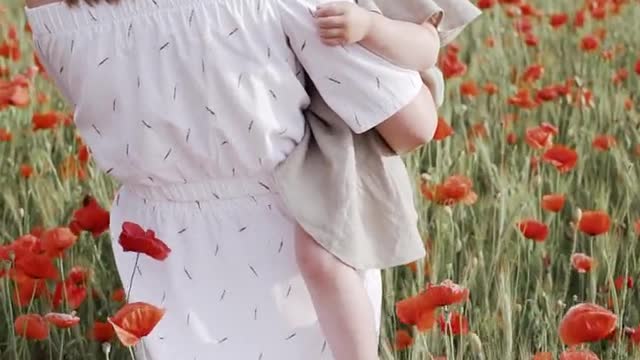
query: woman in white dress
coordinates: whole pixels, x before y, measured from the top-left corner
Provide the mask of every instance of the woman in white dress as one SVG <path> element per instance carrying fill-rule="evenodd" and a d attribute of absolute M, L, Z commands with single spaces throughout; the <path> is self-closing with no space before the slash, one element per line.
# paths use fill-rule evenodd
<path fill-rule="evenodd" d="M 298 360 L 332 359 L 302 278 L 295 263 L 293 244 L 294 221 L 282 205 L 272 178 L 274 168 L 290 153 L 304 135 L 303 111 L 310 101 L 304 87 L 305 70 L 329 105 L 358 133 L 375 128 L 397 151 L 412 149 L 429 140 L 433 129 L 420 118 L 435 109 L 418 74 L 393 65 L 360 46 L 326 47 L 318 37 L 310 11 L 326 0 L 122 0 L 72 6 L 53 0 L 27 0 L 27 13 L 38 55 L 63 95 L 74 105 L 77 129 L 90 148 L 98 166 L 122 183 L 111 209 L 111 235 L 119 274 L 127 290 L 136 261 L 136 253 L 123 252 L 117 241 L 125 220 L 151 230 L 173 250 L 164 262 L 143 256 L 138 260 L 129 301 L 144 301 L 167 309 L 165 317 L 137 350 L 149 360 L 203 359 L 242 360 Z M 362 272 L 379 327 L 381 288 L 379 270 Z"/>

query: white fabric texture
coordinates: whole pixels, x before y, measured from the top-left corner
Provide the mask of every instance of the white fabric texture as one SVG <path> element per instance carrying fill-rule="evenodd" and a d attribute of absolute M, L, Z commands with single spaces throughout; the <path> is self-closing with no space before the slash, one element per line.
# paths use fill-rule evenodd
<path fill-rule="evenodd" d="M 310 102 L 304 87 L 304 67 L 326 101 L 356 133 L 369 130 L 410 102 L 421 86 L 420 74 L 396 67 L 358 45 L 332 48 L 320 44 L 309 11 L 326 0 L 122 0 L 119 5 L 79 6 L 71 9 L 60 3 L 26 10 L 38 55 L 64 96 L 75 106 L 75 125 L 100 168 L 122 183 L 111 210 L 111 231 L 118 272 L 127 289 L 137 255 L 123 252 L 117 241 L 123 221 L 131 221 L 151 230 L 173 250 L 163 263 L 141 255 L 134 277 L 130 301 L 146 301 L 167 309 L 165 317 L 143 342 L 147 360 L 203 359 L 242 360 L 269 360 L 332 359 L 318 325 L 316 315 L 293 256 L 293 222 L 273 184 L 273 169 L 290 153 L 305 133 L 303 111 Z M 379 323 L 382 292 L 379 269 L 361 272 Z"/>

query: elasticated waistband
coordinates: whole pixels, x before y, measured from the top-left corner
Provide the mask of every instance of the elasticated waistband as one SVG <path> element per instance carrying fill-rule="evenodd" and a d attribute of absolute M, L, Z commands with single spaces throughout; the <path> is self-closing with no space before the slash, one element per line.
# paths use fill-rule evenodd
<path fill-rule="evenodd" d="M 225 179 L 215 180 L 205 182 L 173 184 L 154 186 L 127 184 L 123 185 L 121 190 L 129 192 L 146 200 L 162 202 L 164 201 L 175 202 L 215 201 L 277 193 L 274 179 L 271 174 L 247 178 L 233 177 Z"/>

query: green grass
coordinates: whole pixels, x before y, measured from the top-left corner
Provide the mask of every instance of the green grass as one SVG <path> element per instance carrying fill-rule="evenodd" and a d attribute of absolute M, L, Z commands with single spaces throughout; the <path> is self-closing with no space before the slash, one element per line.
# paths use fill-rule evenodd
<path fill-rule="evenodd" d="M 548 24 L 548 12 L 566 11 L 572 17 L 583 2 L 540 0 L 530 2 L 545 14 L 540 19 L 532 18 L 533 31 L 540 39 L 538 47 L 527 47 L 514 29 L 512 21 L 499 4 L 488 10 L 459 37 L 460 59 L 470 67 L 464 77 L 449 79 L 447 99 L 440 113 L 457 131 L 452 137 L 431 144 L 407 160 L 418 182 L 420 173 L 427 173 L 437 182 L 452 174 L 463 174 L 471 178 L 479 198 L 476 204 L 446 207 L 420 200 L 421 228 L 433 244 L 428 256 L 431 274 L 413 273 L 406 267 L 386 271 L 382 359 L 416 360 L 444 354 L 449 359 L 530 359 L 535 351 L 550 351 L 557 357 L 564 348 L 557 334 L 558 323 L 570 305 L 591 301 L 605 306 L 612 296 L 620 328 L 638 326 L 640 297 L 637 286 L 616 293 L 612 280 L 621 275 L 639 277 L 640 245 L 632 224 L 640 217 L 640 158 L 633 150 L 640 141 L 640 76 L 633 69 L 640 56 L 640 47 L 634 27 L 640 17 L 640 2 L 628 1 L 619 15 L 611 14 L 601 21 L 588 16 L 583 28 L 574 28 L 572 22 L 555 31 Z M 78 150 L 73 127 L 34 132 L 30 131 L 32 113 L 66 107 L 48 80 L 38 75 L 32 90 L 32 105 L 24 109 L 9 107 L 0 111 L 0 127 L 12 131 L 14 140 L 0 143 L 0 244 L 9 242 L 36 226 L 51 227 L 66 225 L 85 194 L 95 195 L 104 206 L 110 203 L 117 184 L 90 165 L 86 181 L 62 178 L 58 164 Z M 78 311 L 83 323 L 69 331 L 52 330 L 48 341 L 27 341 L 14 335 L 13 322 L 17 315 L 29 312 L 47 313 L 51 307 L 39 299 L 26 308 L 18 308 L 12 300 L 13 284 L 7 277 L 0 278 L 0 359 L 105 359 L 100 345 L 85 336 L 94 319 L 103 320 L 120 306 L 109 299 L 117 284 L 107 234 L 95 239 L 85 233 L 60 264 L 64 271 L 77 264 L 93 269 L 89 292 L 95 291 Z M 454 309 L 467 315 L 473 335 L 445 336 L 437 327 L 422 335 L 396 321 L 394 303 L 423 289 L 427 282 L 439 282 L 448 278 L 470 289 L 470 300 Z M 511 75 L 535 63 L 544 65 L 544 75 L 531 85 L 535 88 L 563 82 L 569 77 L 594 92 L 594 107 L 576 107 L 563 98 L 526 111 L 506 103 L 518 88 Z M 530 157 L 541 152 L 533 150 L 522 140 L 525 129 L 547 121 L 561 129 L 553 141 L 576 149 L 580 157 L 576 169 L 562 174 L 543 162 L 536 173 L 529 170 Z M 0 66 L 14 75 L 32 65 L 30 38 L 23 30 L 25 21 L 18 0 L 9 0 L 8 10 L 0 19 L 0 40 L 6 36 L 9 23 L 18 26 L 23 60 L 15 62 L 0 58 Z M 613 225 L 607 234 L 592 238 L 575 231 L 571 224 L 577 210 L 603 209 L 611 216 Z M 636 359 L 640 354 L 619 331 L 616 340 L 587 345 L 603 359 Z M 514 224 L 525 218 L 535 218 L 548 224 L 551 232 L 543 244 L 524 239 Z M 491 96 L 483 92 L 474 98 L 462 97 L 458 86 L 465 81 L 473 81 L 480 87 L 489 81 L 496 84 L 500 92 Z M 553 214 L 541 210 L 540 197 L 551 192 L 565 193 L 568 201 L 561 213 Z M 584 252 L 596 259 L 597 265 L 591 273 L 580 274 L 570 268 L 571 253 Z M 580 38 L 602 27 L 608 31 L 597 52 L 587 53 L 580 49 Z M 394 332 L 400 328 L 410 329 L 417 338 L 409 350 L 394 352 Z M 618 144 L 606 153 L 594 150 L 591 143 L 596 134 L 614 135 Z M 470 126 L 484 122 L 488 135 L 475 141 L 476 152 L 467 151 Z M 516 114 L 519 120 L 509 129 L 519 136 L 516 145 L 507 144 L 502 119 L 509 114 Z M 623 66 L 629 71 L 629 78 L 615 86 L 610 77 Z M 110 359 L 128 359 L 128 351 L 114 342 Z M 20 177 L 19 165 L 30 164 L 36 173 L 29 179 Z M 601 56 L 602 50 L 616 47 L 624 51 L 608 61 Z M 36 93 L 47 93 L 52 100 L 39 106 L 35 100 Z M 493 37 L 496 45 L 491 49 L 484 44 L 487 37 Z M 547 269 L 542 262 L 546 253 L 552 262 Z M 624 102 L 631 97 L 633 104 L 626 110 Z"/>

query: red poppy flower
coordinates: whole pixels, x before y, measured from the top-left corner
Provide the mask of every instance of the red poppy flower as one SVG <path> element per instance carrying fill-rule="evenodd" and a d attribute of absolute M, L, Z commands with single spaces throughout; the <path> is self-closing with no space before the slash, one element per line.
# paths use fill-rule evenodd
<path fill-rule="evenodd" d="M 115 336 L 115 331 L 113 327 L 110 323 L 106 322 L 95 321 L 92 328 L 90 335 L 91 338 L 101 343 L 108 342 Z"/>
<path fill-rule="evenodd" d="M 66 250 L 76 243 L 77 236 L 73 234 L 69 228 L 63 227 L 59 227 L 45 231 L 42 235 L 41 240 L 42 245 L 49 257 L 61 257 Z"/>
<path fill-rule="evenodd" d="M 467 65 L 460 61 L 456 53 L 452 51 L 447 51 L 447 53 L 441 58 L 439 66 L 443 73 L 445 79 L 450 79 L 456 77 L 463 76 L 467 71 Z"/>
<path fill-rule="evenodd" d="M 628 70 L 625 68 L 619 68 L 612 77 L 612 81 L 615 85 L 619 85 L 623 82 L 628 78 L 629 74 Z"/>
<path fill-rule="evenodd" d="M 413 345 L 414 340 L 413 338 L 407 330 L 401 329 L 396 331 L 395 338 L 395 348 L 397 351 L 401 351 L 407 349 Z"/>
<path fill-rule="evenodd" d="M 30 165 L 26 164 L 22 164 L 20 167 L 20 174 L 23 178 L 27 179 L 31 177 L 33 173 L 33 169 Z"/>
<path fill-rule="evenodd" d="M 517 135 L 513 132 L 507 133 L 506 140 L 509 145 L 514 145 L 517 143 L 518 139 Z"/>
<path fill-rule="evenodd" d="M 588 350 L 569 349 L 561 353 L 559 360 L 599 360 L 598 356 L 594 353 Z"/>
<path fill-rule="evenodd" d="M 581 46 L 582 50 L 589 52 L 596 50 L 599 46 L 600 42 L 598 38 L 596 36 L 590 35 L 586 35 L 588 36 L 583 37 L 581 41 Z"/>
<path fill-rule="evenodd" d="M 60 114 L 57 112 L 49 112 L 45 113 L 41 113 L 32 115 L 33 130 L 37 130 L 52 129 L 58 125 L 61 118 Z"/>
<path fill-rule="evenodd" d="M 88 280 L 90 276 L 90 272 L 87 268 L 80 266 L 76 266 L 72 267 L 68 274 L 68 280 L 72 282 L 77 285 L 85 285 Z"/>
<path fill-rule="evenodd" d="M 124 222 L 122 226 L 122 231 L 119 238 L 119 243 L 125 252 L 132 252 L 143 253 L 157 260 L 165 260 L 171 251 L 169 247 L 160 239 L 156 238 L 154 230 L 144 230 L 140 225 L 130 222 Z"/>
<path fill-rule="evenodd" d="M 109 229 L 110 219 L 109 212 L 102 208 L 94 198 L 90 196 L 86 196 L 83 201 L 83 207 L 75 211 L 71 222 L 69 226 L 74 233 L 78 234 L 83 230 L 91 232 L 94 237 L 101 235 L 104 232 Z"/>
<path fill-rule="evenodd" d="M 526 45 L 530 47 L 535 47 L 539 44 L 539 40 L 537 36 L 535 34 L 531 33 L 527 33 L 524 35 L 525 43 Z"/>
<path fill-rule="evenodd" d="M 440 315 L 438 321 L 440 329 L 443 333 L 455 335 L 463 335 L 469 333 L 469 325 L 468 321 L 464 315 L 457 312 L 453 312 L 447 317 L 443 316 L 445 315 Z"/>
<path fill-rule="evenodd" d="M 541 102 L 546 102 L 555 100 L 559 95 L 559 93 L 557 87 L 558 86 L 552 85 L 543 88 L 537 91 L 536 96 L 536 100 L 540 101 Z"/>
<path fill-rule="evenodd" d="M 635 221 L 634 225 L 634 229 L 637 235 L 640 235 L 640 219 L 639 219 Z"/>
<path fill-rule="evenodd" d="M 531 109 L 536 107 L 540 104 L 532 98 L 529 89 L 525 88 L 520 88 L 516 94 L 508 98 L 508 104 L 513 105 L 520 108 L 527 109 Z"/>
<path fill-rule="evenodd" d="M 634 282 L 633 278 L 631 276 L 627 276 L 619 275 L 614 281 L 615 286 L 618 291 L 621 291 L 625 286 L 630 289 L 633 288 Z"/>
<path fill-rule="evenodd" d="M 489 82 L 488 82 L 483 85 L 483 89 L 487 94 L 491 95 L 495 94 L 499 92 L 499 88 L 498 87 L 495 83 Z"/>
<path fill-rule="evenodd" d="M 473 185 L 471 180 L 467 177 L 458 175 L 448 177 L 444 182 L 433 187 L 430 186 L 424 181 L 421 186 L 421 191 L 426 198 L 440 204 L 451 205 L 460 202 L 467 204 L 473 204 L 477 199 L 477 195 L 472 189 Z"/>
<path fill-rule="evenodd" d="M 571 263 L 574 268 L 580 273 L 585 273 L 590 272 L 592 268 L 594 263 L 593 259 L 585 254 L 581 253 L 574 253 L 571 257 Z"/>
<path fill-rule="evenodd" d="M 589 303 L 583 303 L 571 307 L 560 322 L 559 333 L 562 342 L 568 346 L 589 342 L 595 342 L 606 338 L 609 334 L 615 330 L 617 320 L 617 316 L 608 310 L 598 305 Z"/>
<path fill-rule="evenodd" d="M 578 226 L 579 230 L 588 235 L 595 236 L 603 234 L 609 231 L 611 221 L 607 213 L 603 211 L 584 211 L 579 221 Z"/>
<path fill-rule="evenodd" d="M 541 242 L 545 241 L 549 233 L 549 230 L 547 225 L 543 223 L 536 220 L 523 220 L 518 225 L 519 229 L 525 238 L 533 240 L 537 242 Z"/>
<path fill-rule="evenodd" d="M 440 117 L 439 116 L 437 127 L 433 138 L 434 138 L 435 141 L 440 141 L 454 134 L 454 131 L 452 127 L 448 124 L 444 118 Z"/>
<path fill-rule="evenodd" d="M 124 346 L 132 346 L 138 343 L 142 337 L 147 336 L 155 327 L 162 318 L 165 312 L 165 310 L 143 302 L 138 302 L 124 305 L 114 316 L 108 319 L 109 323 L 113 326 L 117 336 Z"/>
<path fill-rule="evenodd" d="M 542 208 L 548 211 L 553 212 L 557 212 L 561 211 L 564 206 L 565 202 L 565 196 L 562 194 L 550 194 L 542 196 Z"/>
<path fill-rule="evenodd" d="M 556 13 L 551 15 L 550 20 L 550 25 L 554 28 L 558 28 L 562 26 L 567 23 L 568 19 L 568 15 L 565 13 Z"/>
<path fill-rule="evenodd" d="M 452 305 L 456 303 L 463 302 L 467 300 L 469 296 L 469 290 L 459 285 L 448 279 L 439 284 L 435 285 L 430 284 L 424 292 L 420 296 L 424 297 L 423 305 L 434 308 L 437 307 Z"/>
<path fill-rule="evenodd" d="M 526 68 L 523 74 L 523 81 L 528 82 L 533 82 L 540 79 L 541 77 L 544 73 L 544 67 L 540 64 L 533 64 Z"/>
<path fill-rule="evenodd" d="M 533 356 L 532 360 L 553 360 L 553 357 L 551 353 L 549 352 L 538 352 Z"/>
<path fill-rule="evenodd" d="M 640 59 L 638 59 L 635 64 L 634 71 L 635 69 L 636 74 L 640 75 Z"/>
<path fill-rule="evenodd" d="M 558 133 L 558 128 L 548 123 L 544 123 L 534 128 L 530 128 L 526 130 L 525 137 L 525 141 L 534 149 L 542 149 L 551 146 L 553 142 L 552 141 L 553 136 Z"/>
<path fill-rule="evenodd" d="M 593 141 L 592 144 L 593 148 L 594 148 L 601 151 L 606 151 L 613 147 L 616 143 L 616 139 L 612 136 L 608 135 L 597 135 Z"/>
<path fill-rule="evenodd" d="M 61 305 L 64 298 L 70 309 L 74 310 L 79 308 L 86 298 L 87 294 L 86 287 L 77 284 L 71 281 L 67 280 L 62 282 L 58 282 L 56 286 L 53 298 L 53 306 L 58 309 Z"/>
<path fill-rule="evenodd" d="M 124 302 L 126 297 L 126 296 L 125 292 L 123 288 L 119 288 L 114 290 L 111 296 L 111 299 L 115 302 Z"/>
<path fill-rule="evenodd" d="M 432 328 L 436 321 L 436 309 L 425 304 L 425 298 L 422 294 L 423 293 L 407 298 L 396 303 L 396 313 L 400 322 L 407 325 L 416 325 L 419 331 L 423 332 Z"/>
<path fill-rule="evenodd" d="M 28 314 L 24 315 L 20 315 L 15 319 L 14 326 L 16 334 L 30 340 L 44 340 L 48 338 L 49 333 L 49 329 L 43 317 L 38 314 Z"/>
<path fill-rule="evenodd" d="M 0 142 L 10 142 L 12 139 L 12 135 L 10 131 L 6 129 L 2 128 L 0 128 Z"/>
<path fill-rule="evenodd" d="M 478 0 L 477 4 L 478 8 L 482 9 L 486 9 L 490 8 L 495 5 L 495 0 Z"/>
<path fill-rule="evenodd" d="M 478 95 L 480 91 L 479 90 L 475 82 L 471 81 L 464 81 L 460 86 L 460 91 L 463 96 L 472 98 Z"/>
<path fill-rule="evenodd" d="M 33 279 L 20 271 L 15 269 L 11 272 L 11 276 L 16 286 L 16 290 L 14 293 L 14 299 L 17 305 L 21 307 L 29 305 L 31 301 L 49 294 L 45 281 L 40 279 Z"/>
<path fill-rule="evenodd" d="M 554 145 L 543 154 L 542 160 L 552 165 L 561 172 L 565 172 L 569 171 L 575 167 L 577 163 L 578 159 L 577 153 L 573 150 L 563 145 Z"/>
<path fill-rule="evenodd" d="M 54 266 L 50 257 L 43 254 L 27 253 L 16 258 L 15 267 L 34 279 L 58 279 L 58 271 L 55 266 Z"/>
<path fill-rule="evenodd" d="M 59 328 L 63 329 L 72 327 L 80 323 L 80 318 L 76 316 L 71 314 L 57 313 L 49 313 L 44 316 L 45 320 Z"/>

